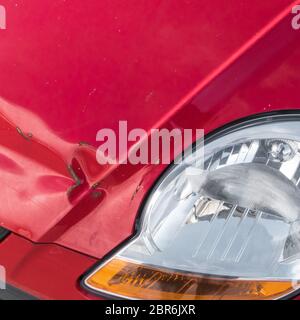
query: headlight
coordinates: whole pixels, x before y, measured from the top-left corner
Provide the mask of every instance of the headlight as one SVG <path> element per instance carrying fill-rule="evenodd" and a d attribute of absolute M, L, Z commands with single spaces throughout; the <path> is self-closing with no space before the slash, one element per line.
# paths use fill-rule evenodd
<path fill-rule="evenodd" d="M 277 299 L 290 294 L 300 288 L 300 180 L 300 118 L 290 117 L 270 117 L 236 126 L 211 137 L 206 140 L 204 154 L 204 171 L 197 167 L 195 157 L 191 154 L 179 165 L 172 165 L 159 181 L 150 195 L 142 213 L 142 220 L 139 234 L 121 250 L 84 279 L 85 286 L 95 291 L 132 299 Z"/>

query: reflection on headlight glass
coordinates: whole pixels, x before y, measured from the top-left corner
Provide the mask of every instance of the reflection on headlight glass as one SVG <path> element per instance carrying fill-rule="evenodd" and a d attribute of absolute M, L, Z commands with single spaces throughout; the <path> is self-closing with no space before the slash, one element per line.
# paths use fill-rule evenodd
<path fill-rule="evenodd" d="M 148 264 L 206 274 L 246 277 L 286 279 L 299 275 L 300 269 L 299 259 L 300 253 L 300 194 L 298 186 L 300 178 L 300 155 L 298 151 L 299 142 L 290 140 L 257 139 L 224 147 L 211 155 L 205 161 L 204 171 L 194 171 L 190 173 L 188 168 L 182 171 L 159 195 L 151 210 L 146 230 L 136 243 L 124 252 L 123 256 Z"/>

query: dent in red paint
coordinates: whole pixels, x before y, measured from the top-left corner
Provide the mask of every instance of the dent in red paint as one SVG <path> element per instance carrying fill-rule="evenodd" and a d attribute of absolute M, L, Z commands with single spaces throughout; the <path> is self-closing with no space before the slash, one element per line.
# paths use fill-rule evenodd
<path fill-rule="evenodd" d="M 288 109 L 299 109 L 298 90 L 300 83 L 298 62 L 300 57 L 299 36 L 291 27 L 289 18 L 283 19 L 291 10 L 283 11 L 293 2 L 285 0 L 268 2 L 231 0 L 163 2 L 159 1 L 106 1 L 42 1 L 19 1 L 16 8 L 11 1 L 2 1 L 10 16 L 7 30 L 1 33 L 0 52 L 0 110 L 1 114 L 0 161 L 2 183 L 0 221 L 4 226 L 36 242 L 50 241 L 100 258 L 132 233 L 135 219 L 143 198 L 162 170 L 163 166 L 99 166 L 95 160 L 97 130 L 104 128 L 117 129 L 119 120 L 127 120 L 130 128 L 139 127 L 148 130 L 153 127 L 203 128 L 208 132 L 236 119 L 260 112 Z M 84 182 L 74 189 L 74 178 L 67 169 L 71 164 Z"/>

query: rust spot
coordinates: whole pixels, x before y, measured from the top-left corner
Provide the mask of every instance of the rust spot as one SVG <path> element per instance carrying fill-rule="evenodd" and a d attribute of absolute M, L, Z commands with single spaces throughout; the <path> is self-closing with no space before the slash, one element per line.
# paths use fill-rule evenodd
<path fill-rule="evenodd" d="M 143 179 L 142 179 L 136 188 L 131 198 L 131 203 L 133 201 L 140 189 L 142 189 L 142 187 Z"/>
<path fill-rule="evenodd" d="M 68 170 L 70 174 L 70 175 L 74 181 L 76 183 L 70 187 L 67 191 L 67 194 L 69 197 L 72 192 L 74 190 L 78 187 L 83 183 L 81 179 L 77 176 L 74 170 L 71 165 L 68 165 Z"/>
<path fill-rule="evenodd" d="M 17 132 L 26 140 L 28 141 L 32 139 L 33 136 L 32 133 L 24 134 L 22 130 L 18 127 L 16 127 Z"/>
<path fill-rule="evenodd" d="M 93 184 L 91 188 L 94 189 L 98 188 L 100 186 L 100 182 L 97 182 Z"/>
<path fill-rule="evenodd" d="M 78 144 L 80 145 L 78 146 L 92 146 L 90 144 L 84 141 L 80 141 Z"/>

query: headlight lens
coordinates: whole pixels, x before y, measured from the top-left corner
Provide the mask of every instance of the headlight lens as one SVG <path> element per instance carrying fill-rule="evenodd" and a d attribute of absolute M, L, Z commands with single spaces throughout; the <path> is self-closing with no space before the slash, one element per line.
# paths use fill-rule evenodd
<path fill-rule="evenodd" d="M 160 180 L 149 198 L 143 211 L 141 229 L 139 235 L 113 257 L 87 276 L 84 281 L 86 286 L 94 290 L 121 297 L 136 299 L 274 299 L 283 297 L 300 288 L 300 122 L 295 119 L 276 118 L 271 121 L 267 120 L 238 126 L 211 138 L 206 141 L 204 153 L 204 170 L 199 167 L 194 154 L 188 156 L 183 163 L 171 167 Z"/>

